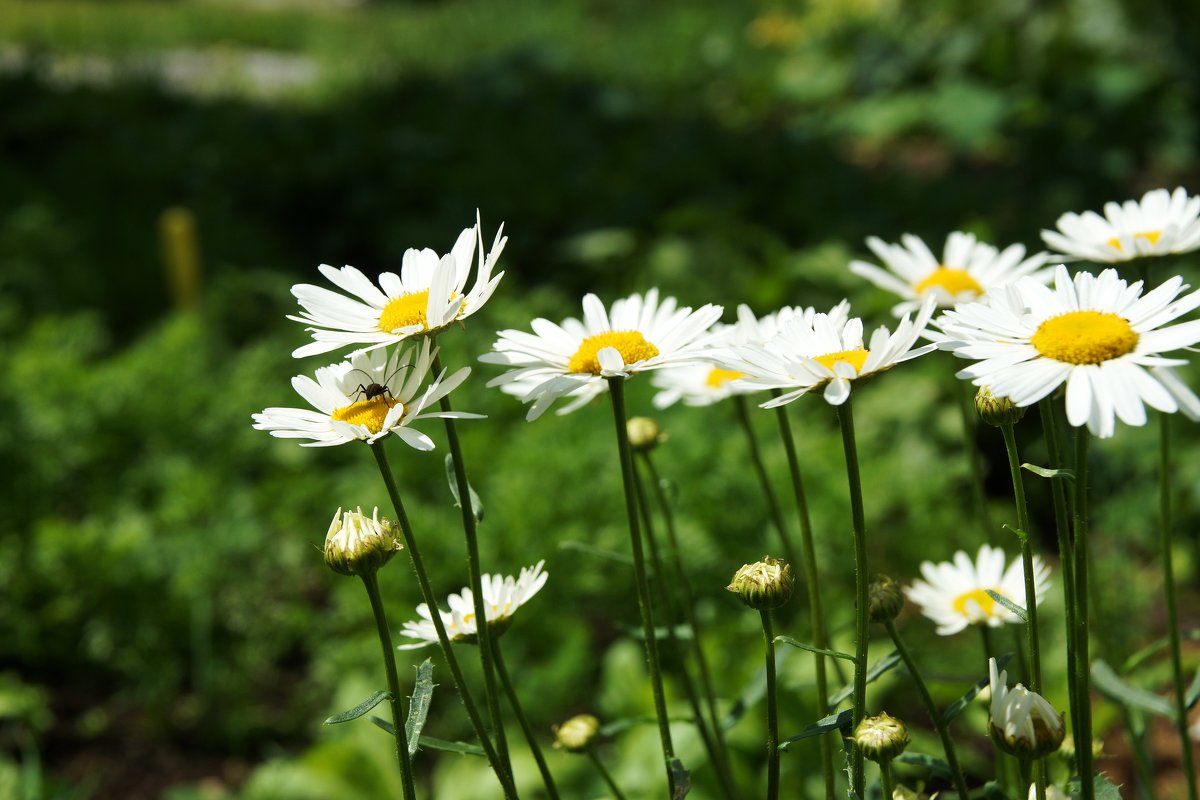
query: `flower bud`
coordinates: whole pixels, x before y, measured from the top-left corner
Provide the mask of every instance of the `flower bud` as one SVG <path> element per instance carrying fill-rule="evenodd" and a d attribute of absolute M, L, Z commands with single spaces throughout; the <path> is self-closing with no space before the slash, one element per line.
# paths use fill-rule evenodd
<path fill-rule="evenodd" d="M 574 753 L 581 753 L 586 752 L 599 729 L 599 721 L 594 715 L 582 714 L 570 718 L 560 726 L 555 728 L 555 738 L 554 747 Z"/>
<path fill-rule="evenodd" d="M 900 586 L 887 575 L 876 575 L 871 582 L 868 589 L 868 612 L 870 621 L 876 623 L 886 623 L 895 619 L 903 607 L 904 599 Z"/>
<path fill-rule="evenodd" d="M 631 448 L 636 452 L 649 452 L 665 441 L 667 436 L 661 429 L 657 422 L 649 417 L 638 416 L 628 419 L 627 424 L 627 431 Z"/>
<path fill-rule="evenodd" d="M 856 729 L 853 737 L 856 745 L 862 750 L 864 757 L 878 763 L 889 760 L 901 754 L 908 747 L 909 739 L 906 727 L 901 721 L 882 711 L 879 715 L 864 717 Z"/>
<path fill-rule="evenodd" d="M 1046 800 L 1071 800 L 1069 795 L 1055 786 L 1051 785 L 1046 785 L 1044 791 Z M 1036 784 L 1031 784 L 1029 789 L 1028 800 L 1036 800 L 1037 794 L 1037 788 Z"/>
<path fill-rule="evenodd" d="M 744 565 L 735 574 L 727 590 L 735 593 L 744 604 L 756 610 L 763 610 L 777 608 L 787 603 L 793 592 L 794 578 L 791 566 L 783 560 L 765 556 L 761 560 L 753 564 Z"/>
<path fill-rule="evenodd" d="M 349 576 L 364 576 L 375 574 L 402 546 L 396 538 L 394 525 L 388 519 L 379 517 L 378 507 L 374 509 L 372 517 L 365 517 L 360 506 L 357 511 L 347 511 L 344 515 L 339 507 L 328 529 L 324 549 L 325 562 L 334 572 Z"/>
<path fill-rule="evenodd" d="M 1064 718 L 1041 696 L 1028 690 L 1020 682 L 1010 690 L 1007 686 L 1007 671 L 998 671 L 994 657 L 989 663 L 991 696 L 989 730 L 996 745 L 1013 756 L 1039 758 L 1059 750 L 1065 735 Z"/>
<path fill-rule="evenodd" d="M 1024 416 L 1026 409 L 1015 405 L 1010 398 L 994 396 L 988 387 L 980 387 L 975 397 L 975 407 L 980 417 L 986 424 L 997 427 L 1007 424 L 1014 424 Z"/>

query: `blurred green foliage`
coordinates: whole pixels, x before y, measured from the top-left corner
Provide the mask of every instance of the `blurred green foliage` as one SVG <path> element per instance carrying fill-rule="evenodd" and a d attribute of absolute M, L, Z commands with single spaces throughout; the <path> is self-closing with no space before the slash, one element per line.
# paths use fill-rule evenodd
<path fill-rule="evenodd" d="M 0 403 L 6 410 L 0 433 L 0 620 L 0 796 L 103 797 L 240 798 L 327 798 L 396 795 L 387 737 L 365 722 L 322 730 L 318 721 L 380 688 L 376 643 L 360 586 L 326 571 L 317 550 L 336 506 L 385 504 L 379 479 L 361 446 L 309 451 L 249 429 L 250 412 L 296 402 L 286 378 L 313 367 L 287 355 L 303 340 L 287 288 L 323 262 L 388 270 L 409 245 L 445 248 L 480 208 L 487 232 L 508 221 L 507 277 L 486 311 L 443 339 L 448 365 L 472 363 L 498 329 L 576 313 L 581 292 L 615 295 L 656 285 L 690 303 L 828 304 L 851 294 L 858 314 L 883 320 L 891 301 L 844 269 L 865 236 L 917 232 L 937 242 L 955 227 L 1031 246 L 1060 213 L 1196 179 L 1196 11 L 1162 2 L 964 4 L 891 0 L 805 3 L 460 2 L 251 8 L 213 2 L 0 3 L 0 108 Z M 606 405 L 525 425 L 517 402 L 485 388 L 482 368 L 454 400 L 490 419 L 462 426 L 467 463 L 488 511 L 481 540 L 485 569 L 509 573 L 546 557 L 551 581 L 504 638 L 505 651 L 539 731 L 581 710 L 612 719 L 645 716 L 652 710 L 624 566 L 562 545 L 566 541 L 620 553 L 628 548 Z M 921 561 L 980 545 L 969 507 L 951 358 L 934 356 L 885 376 L 857 401 L 874 568 L 907 582 Z M 722 695 L 732 701 L 756 675 L 756 621 L 722 591 L 734 569 L 774 545 L 730 408 L 664 412 L 670 440 L 655 458 L 675 488 L 680 535 Z M 1144 627 L 1104 624 L 1108 652 L 1125 653 L 1161 632 L 1153 557 L 1154 431 L 1125 430 L 1095 451 L 1097 585 L 1121 587 L 1108 619 L 1146 619 Z M 795 407 L 835 640 L 850 646 L 850 548 L 842 458 L 831 412 L 817 400 Z M 465 584 L 464 556 L 440 457 L 395 448 L 392 456 L 441 594 Z M 196 213 L 207 274 L 202 306 L 193 313 L 170 311 L 154 230 L 160 212 L 176 204 Z M 179 51 L 214 53 L 218 66 L 263 51 L 301 58 L 314 78 L 268 91 L 251 79 L 192 85 L 153 65 Z M 973 641 L 949 648 L 910 610 L 902 625 L 946 703 L 982 674 Z M 495 785 L 478 760 L 423 752 L 417 759 L 427 789 L 441 799 L 489 797 Z M 657 785 L 653 726 L 628 729 L 603 754 L 635 797 Z M 811 659 L 792 652 L 782 662 L 784 736 L 813 721 Z M 938 749 L 900 673 L 873 684 L 871 701 L 908 720 L 920 753 Z M 1193 427 L 1179 426 L 1179 531 L 1196 531 L 1200 474 Z M 471 737 L 441 663 L 428 733 L 451 740 Z M 757 708 L 729 732 L 743 785 L 755 786 L 762 742 Z M 999 436 L 980 430 L 995 521 L 1011 517 Z M 395 628 L 419 598 L 401 558 L 381 578 Z M 585 763 L 551 752 L 551 766 L 572 798 L 603 791 Z M 968 770 L 986 770 L 989 751 L 975 710 L 958 722 Z M 784 778 L 801 791 L 815 789 L 811 741 L 784 757 Z M 698 741 L 680 724 L 680 750 L 705 798 L 711 785 Z M 1042 553 L 1053 551 L 1046 485 L 1029 477 Z M 755 417 L 783 497 L 785 466 L 770 414 Z M 1195 534 L 1181 538 L 1177 564 L 1190 598 L 1197 573 Z M 783 613 L 779 631 L 805 639 L 806 616 L 798 606 Z M 1033 422 L 1021 429 L 1027 461 L 1046 461 Z M 649 411 L 649 386 L 632 383 L 631 411 Z M 517 775 L 532 797 L 537 771 L 519 759 Z M 1142 679 L 1154 689 L 1166 678 L 1156 663 Z M 135 778 L 125 761 L 152 764 Z"/>

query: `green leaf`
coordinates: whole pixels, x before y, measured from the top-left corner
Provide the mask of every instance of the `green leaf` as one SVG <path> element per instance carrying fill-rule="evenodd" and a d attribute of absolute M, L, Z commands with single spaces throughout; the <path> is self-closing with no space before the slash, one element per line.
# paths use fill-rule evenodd
<path fill-rule="evenodd" d="M 754 676 L 747 682 L 738 698 L 720 723 L 723 730 L 728 730 L 752 707 L 766 695 L 766 672 L 765 665 L 759 667 Z M 784 661 L 791 654 L 790 650 L 776 650 L 776 666 L 777 672 Z"/>
<path fill-rule="evenodd" d="M 482 747 L 470 743 L 449 741 L 425 735 L 420 735 L 418 741 L 419 747 L 447 752 L 484 757 L 486 754 Z M 394 728 L 391 723 L 377 716 L 371 716 L 370 721 L 378 727 L 394 737 Z"/>
<path fill-rule="evenodd" d="M 1128 657 L 1121 667 L 1120 674 L 1127 674 L 1136 669 L 1166 648 L 1169 644 L 1169 636 L 1163 636 Z M 1191 641 L 1200 641 L 1200 630 L 1195 629 L 1181 631 L 1181 638 Z"/>
<path fill-rule="evenodd" d="M 919 753 L 905 752 L 893 758 L 893 761 L 923 768 L 933 775 L 948 780 L 952 778 L 952 772 L 950 766 L 945 760 L 929 755 Z"/>
<path fill-rule="evenodd" d="M 1200 668 L 1198 668 L 1191 685 L 1185 697 L 1185 705 L 1190 711 L 1200 700 Z"/>
<path fill-rule="evenodd" d="M 623 718 L 608 723 L 600 727 L 597 732 L 602 738 L 609 738 L 632 727 L 645 724 L 657 724 L 657 718 L 652 716 L 645 716 L 641 717 Z M 675 716 L 667 718 L 669 722 L 683 722 L 690 723 L 694 722 L 694 718 L 690 717 Z"/>
<path fill-rule="evenodd" d="M 1023 544 L 1029 541 L 1029 534 L 1025 531 L 1019 528 L 1011 526 L 1006 523 L 1002 524 L 1002 528 L 1008 530 L 1016 535 L 1021 543 Z"/>
<path fill-rule="evenodd" d="M 417 676 L 413 694 L 410 699 L 409 713 L 405 725 L 409 753 L 410 757 L 416 753 L 418 746 L 418 740 L 427 718 L 435 685 L 432 681 L 433 665 L 431 658 L 428 658 L 417 667 Z"/>
<path fill-rule="evenodd" d="M 370 711 L 382 701 L 391 697 L 389 691 L 378 691 L 367 698 L 350 710 L 331 716 L 325 720 L 323 724 L 330 725 L 343 723 L 358 718 Z"/>
<path fill-rule="evenodd" d="M 1044 468 L 1028 463 L 1023 463 L 1020 467 L 1034 474 L 1044 478 L 1062 478 L 1072 482 L 1074 481 L 1074 471 L 1067 469 L 1050 469 Z"/>
<path fill-rule="evenodd" d="M 672 800 L 683 800 L 689 792 L 691 787 L 690 780 L 690 772 L 686 769 L 678 758 L 674 758 L 670 762 L 669 766 L 675 788 L 672 796 Z"/>
<path fill-rule="evenodd" d="M 462 504 L 454 468 L 453 456 L 448 453 L 445 457 L 445 467 L 450 490 L 453 496 L 455 507 L 461 508 Z M 482 523 L 484 516 L 483 505 L 477 493 L 468 482 L 467 487 L 471 504 L 471 509 L 477 523 Z"/>
<path fill-rule="evenodd" d="M 942 715 L 943 724 L 947 724 L 962 713 L 982 690 L 990 684 L 990 675 L 976 682 L 976 684 L 961 697 L 945 709 Z M 1012 657 L 1013 653 L 1007 653 L 997 660 L 997 669 L 1004 669 Z"/>
<path fill-rule="evenodd" d="M 1028 614 L 1025 608 L 1018 605 L 1003 595 L 991 589 L 985 589 L 986 594 L 996 602 L 1017 616 L 1023 623 L 1027 623 L 1028 619 Z"/>
<path fill-rule="evenodd" d="M 1174 714 L 1172 703 L 1166 698 L 1128 684 L 1121 680 L 1106 662 L 1098 660 L 1092 664 L 1091 675 L 1095 688 L 1111 699 L 1127 706 L 1171 718 Z"/>
<path fill-rule="evenodd" d="M 1002 789 L 998 783 L 994 781 L 989 781 L 983 788 L 982 796 L 983 800 L 1011 800 L 1008 794 Z"/>
<path fill-rule="evenodd" d="M 853 722 L 853 709 L 846 709 L 840 712 L 832 714 L 809 725 L 799 733 L 783 740 L 779 744 L 779 750 L 786 750 L 791 743 L 817 736 L 842 728 L 848 728 Z"/>
<path fill-rule="evenodd" d="M 624 554 L 601 549 L 586 543 L 574 541 L 563 541 L 558 544 L 558 550 L 575 551 L 621 563 L 627 565 L 632 565 L 633 561 L 632 557 Z"/>
<path fill-rule="evenodd" d="M 1118 785 L 1114 785 L 1103 773 L 1096 773 L 1093 780 L 1096 800 L 1122 800 Z M 1081 782 L 1079 777 L 1072 777 L 1067 786 L 1068 794 L 1073 797 L 1078 796 L 1081 791 Z"/>
<path fill-rule="evenodd" d="M 869 667 L 866 676 L 866 683 L 871 683 L 896 666 L 902 661 L 898 652 L 892 651 L 889 655 Z M 845 686 L 828 699 L 829 707 L 835 707 L 843 701 L 853 695 L 853 683 Z"/>
<path fill-rule="evenodd" d="M 812 645 L 806 644 L 788 636 L 781 635 L 775 637 L 774 641 L 785 644 L 811 652 L 853 662 L 855 657 L 846 653 L 819 648 Z"/>

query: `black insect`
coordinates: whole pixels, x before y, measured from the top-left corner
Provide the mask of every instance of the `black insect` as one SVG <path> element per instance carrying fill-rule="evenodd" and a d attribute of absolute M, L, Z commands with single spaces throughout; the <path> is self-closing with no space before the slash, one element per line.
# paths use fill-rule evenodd
<path fill-rule="evenodd" d="M 368 402 L 378 397 L 383 396 L 393 397 L 392 391 L 388 385 L 393 377 L 399 372 L 404 369 L 411 368 L 411 364 L 399 365 L 389 376 L 388 374 L 383 383 L 372 382 L 365 385 L 361 383 L 355 388 L 355 394 L 362 393 L 364 400 Z M 350 371 L 361 373 L 370 380 L 372 376 L 363 370 L 357 368 Z"/>

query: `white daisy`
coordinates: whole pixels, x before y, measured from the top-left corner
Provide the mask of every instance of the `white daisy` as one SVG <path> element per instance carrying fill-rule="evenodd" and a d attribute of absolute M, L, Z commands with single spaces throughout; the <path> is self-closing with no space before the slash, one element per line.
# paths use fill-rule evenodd
<path fill-rule="evenodd" d="M 409 249 L 404 254 L 399 275 L 389 272 L 380 274 L 378 287 L 356 268 L 346 265 L 339 270 L 329 265 L 320 265 L 319 271 L 337 287 L 351 296 L 310 284 L 296 284 L 291 290 L 305 311 L 288 319 L 309 324 L 314 341 L 295 350 L 293 356 L 300 357 L 329 352 L 346 346 L 365 345 L 363 351 L 382 347 L 416 335 L 435 332 L 478 311 L 490 298 L 503 274 L 490 275 L 507 241 L 501 225 L 489 253 L 484 256 L 481 226 L 478 220 L 475 226 L 463 230 L 449 253 L 440 257 L 431 249 Z M 477 243 L 479 264 L 474 286 L 469 293 L 465 291 Z"/>
<path fill-rule="evenodd" d="M 652 384 L 661 389 L 652 400 L 657 408 L 666 408 L 681 400 L 688 406 L 703 406 L 715 403 L 737 394 L 748 394 L 757 390 L 736 384 L 737 379 L 746 377 L 745 373 L 727 369 L 712 363 L 698 363 L 672 367 L 657 371 L 652 378 Z M 785 307 L 758 318 L 746 304 L 738 305 L 736 324 L 714 326 L 708 345 L 708 350 L 717 351 L 740 345 L 764 345 L 794 318 L 802 318 L 810 324 L 817 312 L 814 307 Z M 848 316 L 850 303 L 844 300 L 829 312 L 830 317 L 843 322 Z"/>
<path fill-rule="evenodd" d="M 1018 606 L 1025 607 L 1024 573 L 1020 559 L 1016 559 L 1005 569 L 1006 555 L 999 549 L 983 544 L 974 563 L 965 551 L 956 552 L 952 562 L 935 563 L 926 561 L 919 566 L 925 580 L 918 580 L 904 590 L 907 597 L 921 608 L 922 613 L 937 624 L 937 633 L 946 636 L 960 632 L 969 625 L 986 625 L 993 627 L 1020 621 L 1018 617 L 986 594 L 990 590 L 1009 599 Z M 1040 604 L 1049 586 L 1049 570 L 1035 554 L 1033 558 L 1036 597 Z"/>
<path fill-rule="evenodd" d="M 910 234 L 901 236 L 902 245 L 890 244 L 876 237 L 867 238 L 867 245 L 883 263 L 886 270 L 872 263 L 856 260 L 851 262 L 850 271 L 905 299 L 892 309 L 896 316 L 917 310 L 926 296 L 933 296 L 940 307 L 952 307 L 960 303 L 977 300 L 994 289 L 1022 277 L 1033 275 L 1044 282 L 1049 280 L 1052 271 L 1040 269 L 1048 262 L 1049 254 L 1041 252 L 1026 257 L 1024 245 L 1014 244 L 1001 251 L 991 245 L 978 241 L 972 233 L 954 232 L 947 237 L 942 258 L 938 259 L 920 238 Z"/>
<path fill-rule="evenodd" d="M 1162 327 L 1200 305 L 1200 291 L 1177 297 L 1188 287 L 1177 275 L 1143 296 L 1141 281 L 1129 284 L 1109 268 L 1098 276 L 1080 272 L 1072 278 L 1061 264 L 1056 270 L 1054 290 L 1029 279 L 1020 280 L 983 303 L 967 304 L 944 314 L 937 322 L 947 336 L 939 346 L 975 363 L 957 374 L 1024 408 L 1037 402 L 1065 383 L 1067 416 L 1073 426 L 1085 425 L 1098 437 L 1110 437 L 1115 431 L 1115 418 L 1136 427 L 1146 423 L 1145 405 L 1167 413 L 1180 410 L 1193 419 L 1200 418 L 1200 399 L 1167 368 L 1187 363 L 1159 355 L 1200 342 L 1200 320 Z"/>
<path fill-rule="evenodd" d="M 1057 750 L 1065 737 L 1064 719 L 1045 698 L 1018 683 L 1010 690 L 1007 685 L 1007 671 L 998 670 L 996 659 L 989 658 L 990 695 L 991 693 L 989 727 L 993 737 L 1001 747 L 1011 754 L 1029 757 L 1041 757 Z"/>
<path fill-rule="evenodd" d="M 933 344 L 913 347 L 927 325 L 934 307 L 934 299 L 927 296 L 914 322 L 906 314 L 892 334 L 883 325 L 872 334 L 868 346 L 864 346 L 862 321 L 858 318 L 845 319 L 822 313 L 814 314 L 811 319 L 798 316 L 789 321 L 776 337 L 763 346 L 746 345 L 731 348 L 715 356 L 722 367 L 745 373 L 746 377 L 737 381 L 738 388 L 754 391 L 788 388 L 786 393 L 760 406 L 770 408 L 789 403 L 813 390 L 824 387 L 824 398 L 832 405 L 840 405 L 849 398 L 852 382 L 875 374 L 935 349 Z"/>
<path fill-rule="evenodd" d="M 1064 213 L 1057 221 L 1057 231 L 1043 230 L 1042 235 L 1045 242 L 1069 259 L 1080 259 L 1103 263 L 1117 263 L 1147 256 L 1158 256 L 1189 252 L 1200 248 L 1200 196 L 1190 196 L 1181 186 L 1169 193 L 1165 188 L 1148 191 L 1140 201 L 1130 200 L 1122 204 L 1111 202 L 1104 204 L 1104 217 L 1090 210 L 1082 214 Z"/>
<path fill-rule="evenodd" d="M 493 634 L 498 635 L 507 629 L 516 610 L 536 595 L 545 584 L 549 574 L 543 571 L 544 559 L 532 567 L 523 567 L 518 577 L 485 574 L 481 576 L 486 617 Z M 438 610 L 449 639 L 454 642 L 476 643 L 477 628 L 472 589 L 465 587 L 458 593 L 451 593 L 448 598 L 449 612 Z M 423 603 L 416 608 L 421 620 L 404 622 L 401 635 L 420 641 L 414 644 L 400 645 L 397 649 L 415 649 L 439 642 L 428 605 Z"/>
<path fill-rule="evenodd" d="M 417 420 L 435 417 L 478 419 L 481 415 L 462 412 L 425 411 L 460 385 L 471 372 L 467 366 L 447 377 L 445 371 L 427 386 L 423 386 L 437 350 L 427 338 L 419 344 L 396 349 L 391 358 L 382 349 L 358 354 L 353 359 L 317 369 L 315 380 L 303 375 L 292 378 L 292 387 L 317 410 L 274 407 L 253 415 L 254 428 L 269 431 L 274 437 L 309 439 L 300 446 L 330 446 L 360 440 L 372 443 L 393 431 L 407 444 L 419 450 L 433 450 L 434 444 L 430 437 L 406 426 Z"/>
<path fill-rule="evenodd" d="M 593 293 L 583 297 L 583 321 L 568 317 L 561 325 L 539 318 L 530 323 L 534 333 L 512 330 L 500 331 L 492 352 L 481 356 L 481 361 L 515 367 L 487 384 L 504 387 L 511 393 L 519 392 L 523 402 L 533 402 L 526 419 L 534 420 L 559 398 L 572 397 L 572 402 L 558 411 L 567 414 L 607 390 L 607 377 L 626 377 L 635 373 L 699 360 L 698 355 L 705 343 L 704 333 L 720 316 L 722 307 L 709 304 L 695 310 L 677 307 L 675 299 L 668 297 L 660 302 L 655 288 L 644 295 L 634 294 L 613 303 L 610 313 Z"/>

